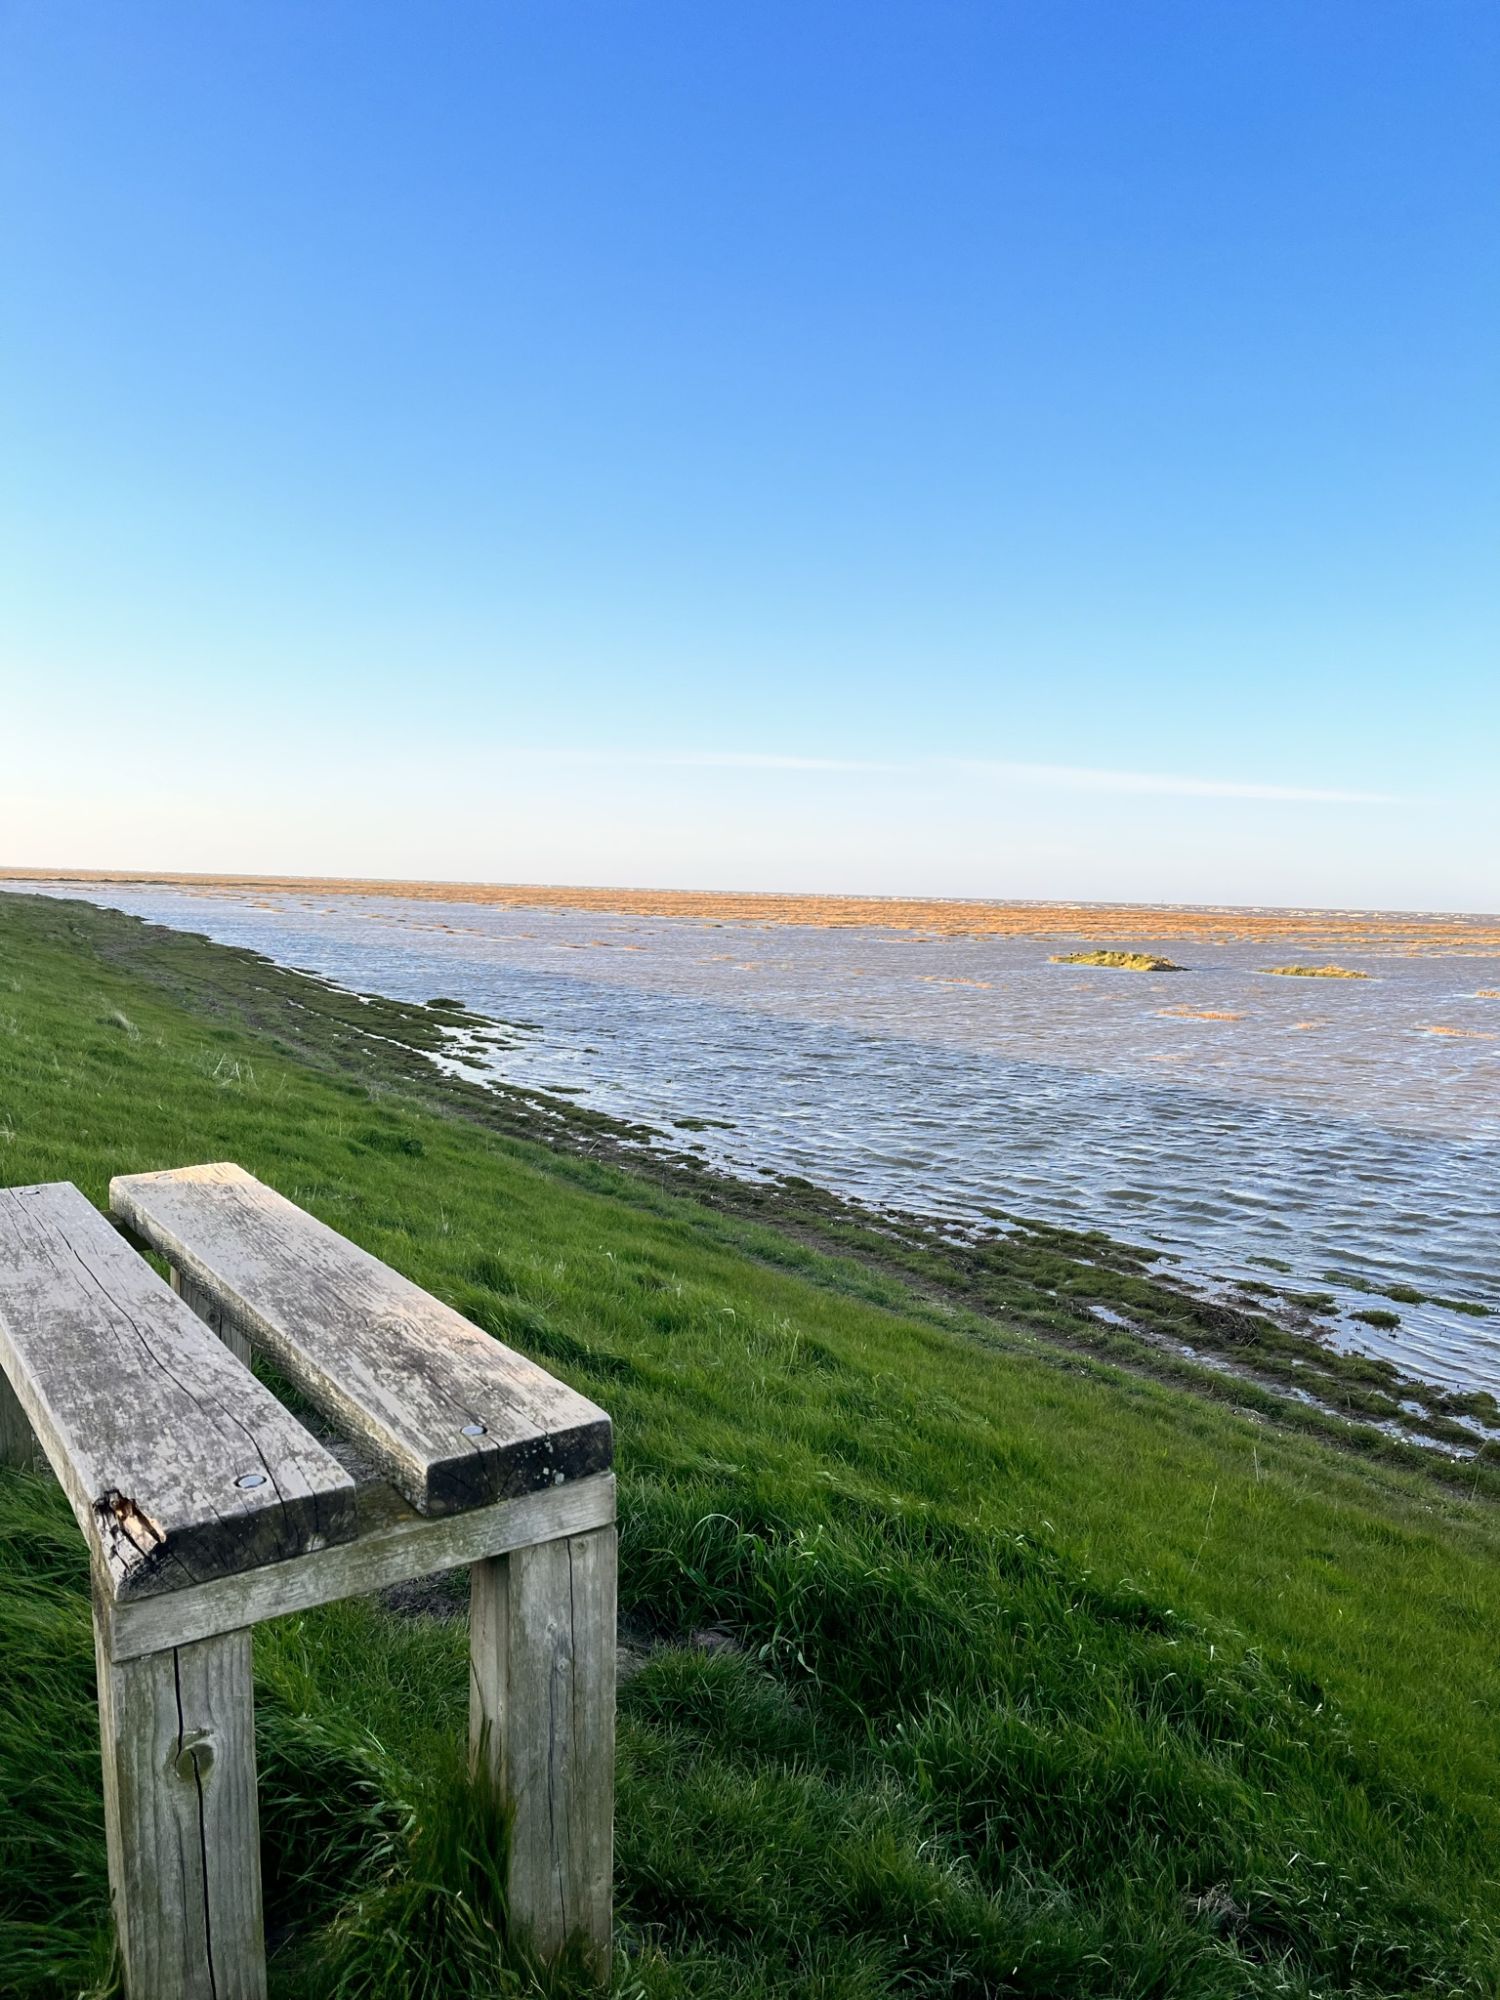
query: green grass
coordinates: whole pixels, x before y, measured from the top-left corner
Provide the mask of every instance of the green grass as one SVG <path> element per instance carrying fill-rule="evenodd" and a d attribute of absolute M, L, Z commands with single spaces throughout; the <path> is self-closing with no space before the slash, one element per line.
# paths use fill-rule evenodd
<path fill-rule="evenodd" d="M 1064 954 L 1052 954 L 1050 962 L 1061 964 L 1122 969 L 1149 972 L 1173 972 L 1185 969 L 1164 956 L 1140 952 L 1112 950 L 1094 950 Z"/>
<path fill-rule="evenodd" d="M 1500 1541 L 1494 1503 L 1055 1345 L 1038 1333 L 624 1173 L 441 1109 L 358 1040 L 360 1008 L 306 1020 L 293 982 L 241 955 L 178 939 L 159 951 L 195 973 L 168 990 L 149 931 L 84 907 L 0 897 L 0 1167 L 10 1183 L 67 1176 L 102 1201 L 110 1174 L 232 1157 L 607 1405 L 616 1419 L 621 1478 L 622 1610 L 641 1667 L 621 1693 L 617 1991 L 662 2000 L 981 2000 L 981 1996 L 1493 1995 L 1500 1987 L 1494 1856 L 1500 1849 Z M 263 1808 L 276 2000 L 421 2000 L 579 1990 L 566 1972 L 544 1981 L 507 1939 L 500 1879 L 502 1816 L 461 1777 L 466 1641 L 462 1618 L 405 1617 L 361 1601 L 262 1628 L 256 1652 Z M 49 1485 L 9 1473 L 0 1488 L 0 1989 L 20 2000 L 108 1990 L 109 1969 L 85 1570 L 77 1529 Z M 423 1048 L 422 1010 L 385 1009 L 379 1030 Z"/>

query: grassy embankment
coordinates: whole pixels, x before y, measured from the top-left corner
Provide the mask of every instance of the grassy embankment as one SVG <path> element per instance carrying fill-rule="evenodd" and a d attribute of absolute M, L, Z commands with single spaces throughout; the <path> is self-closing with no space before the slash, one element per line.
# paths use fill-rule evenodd
<path fill-rule="evenodd" d="M 1412 1463 L 1364 1456 L 1116 1365 L 1061 1300 L 1078 1245 L 1034 1234 L 971 1290 L 937 1279 L 931 1246 L 896 1235 L 882 1266 L 850 1216 L 808 1200 L 795 1236 L 528 1136 L 549 1118 L 576 1145 L 589 1120 L 431 1078 L 443 1012 L 356 1003 L 255 961 L 81 907 L 0 898 L 0 1163 L 9 1182 L 68 1176 L 101 1200 L 110 1173 L 231 1156 L 604 1402 L 616 1415 L 622 1483 L 622 1603 L 639 1665 L 622 1694 L 619 1818 L 620 1991 L 653 1996 L 1168 1996 L 1494 1994 L 1500 1974 L 1494 1856 L 1500 1848 L 1500 1523 L 1476 1465 L 1472 1494 Z M 279 2000 L 531 1991 L 494 1894 L 494 1829 L 456 1776 L 466 1694 L 461 1595 L 448 1618 L 355 1603 L 264 1628 L 257 1641 L 263 1809 Z M 75 1528 L 47 1484 L 0 1475 L 0 1985 L 15 1996 L 73 1995 L 108 1976 L 86 1587 Z M 1146 1277 L 1123 1266 L 1075 1282 L 1125 1285 L 1145 1314 Z"/>

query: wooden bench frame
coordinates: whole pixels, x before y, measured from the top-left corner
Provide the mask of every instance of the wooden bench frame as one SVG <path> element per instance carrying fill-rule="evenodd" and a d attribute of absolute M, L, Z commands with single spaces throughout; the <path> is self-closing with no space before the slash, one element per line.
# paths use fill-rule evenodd
<path fill-rule="evenodd" d="M 400 1482 L 347 1480 L 310 1434 L 304 1440 L 314 1483 L 322 1477 L 328 1534 L 309 1533 L 292 1553 L 214 1574 L 146 1573 L 129 1547 L 124 1570 L 99 1535 L 99 1499 L 80 1487 L 77 1442 L 49 1399 L 45 1357 L 29 1356 L 0 1295 L 0 1461 L 36 1465 L 39 1449 L 61 1481 L 90 1540 L 110 1891 L 131 2000 L 263 2000 L 266 1991 L 252 1685 L 252 1629 L 260 1621 L 463 1565 L 470 1565 L 470 1755 L 495 1778 L 512 1814 L 507 1893 L 512 1921 L 542 1958 L 580 1948 L 605 1981 L 610 1958 L 616 1609 L 615 1491 L 604 1414 L 495 1342 L 495 1355 L 548 1385 L 570 1417 L 590 1413 L 568 1431 L 582 1476 L 514 1469 L 504 1451 L 492 1455 L 496 1479 L 527 1478 L 533 1489 L 447 1502 L 448 1511 L 423 1511 L 407 1496 L 424 1471 L 406 1466 Z M 112 1239 L 130 1285 L 159 1288 L 149 1301 L 179 1340 L 195 1340 L 183 1304 L 217 1337 L 197 1361 L 215 1372 L 214 1351 L 242 1371 L 245 1397 L 265 1394 L 244 1367 L 254 1335 L 273 1331 L 152 1212 L 152 1183 L 163 1197 L 194 1176 L 233 1176 L 238 1197 L 272 1203 L 317 1231 L 322 1228 L 237 1170 L 213 1168 L 115 1182 L 111 1204 L 123 1227 L 169 1257 L 174 1297 L 118 1236 Z M 407 1283 L 327 1230 L 323 1235 L 393 1287 Z M 82 1197 L 60 1183 L 47 1189 L 0 1191 L 0 1224 L 15 1196 Z M 433 1314 L 451 1311 L 407 1287 Z M 477 1331 L 450 1315 L 462 1337 Z"/>

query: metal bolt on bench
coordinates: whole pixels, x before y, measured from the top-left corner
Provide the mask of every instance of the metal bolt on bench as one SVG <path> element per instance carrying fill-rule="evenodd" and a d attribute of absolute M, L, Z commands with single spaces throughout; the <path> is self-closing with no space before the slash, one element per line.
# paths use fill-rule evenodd
<path fill-rule="evenodd" d="M 0 1190 L 0 1458 L 34 1463 L 38 1446 L 62 1485 L 90 1547 L 111 1895 L 131 2000 L 263 2000 L 266 1995 L 251 1668 L 251 1630 L 259 1621 L 468 1563 L 471 1567 L 471 1758 L 485 1762 L 513 1809 L 508 1886 L 511 1917 L 544 1956 L 577 1942 L 607 1978 L 611 1927 L 616 1556 L 610 1419 L 599 1408 L 232 1164 L 116 1178 L 109 1194 L 117 1222 L 169 1262 L 170 1288 L 70 1183 Z M 247 1368 L 257 1346 L 375 1470 L 356 1478 L 340 1440 L 315 1438 Z"/>

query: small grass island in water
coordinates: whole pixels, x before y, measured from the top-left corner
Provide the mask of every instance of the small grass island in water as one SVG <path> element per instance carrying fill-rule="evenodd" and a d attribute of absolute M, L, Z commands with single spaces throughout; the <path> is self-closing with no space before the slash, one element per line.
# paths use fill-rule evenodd
<path fill-rule="evenodd" d="M 1331 965 L 1317 966 L 1292 964 L 1263 969 L 1270 975 L 1343 979 L 1366 979 L 1372 976 L 1368 972 Z"/>
<path fill-rule="evenodd" d="M 1051 955 L 1050 963 L 1103 967 L 1149 972 L 1175 972 L 1187 969 L 1164 957 L 1150 953 L 1104 950 Z"/>

